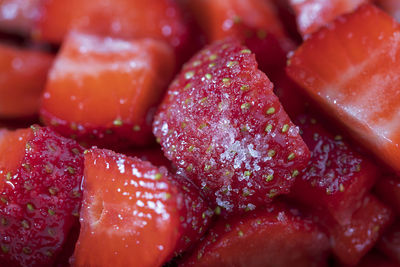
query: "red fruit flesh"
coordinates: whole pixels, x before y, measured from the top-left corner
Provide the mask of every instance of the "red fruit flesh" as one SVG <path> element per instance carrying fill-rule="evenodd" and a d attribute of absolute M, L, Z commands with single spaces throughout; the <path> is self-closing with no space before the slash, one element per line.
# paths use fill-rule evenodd
<path fill-rule="evenodd" d="M 77 215 L 81 201 L 80 192 L 80 185 L 83 173 L 83 160 L 81 147 L 74 141 L 66 139 L 57 135 L 52 131 L 46 128 L 33 127 L 35 128 L 10 132 L 1 133 L 0 155 L 5 155 L 0 160 L 0 166 L 2 179 L 0 211 L 1 224 L 0 229 L 0 248 L 0 266 L 51 266 L 62 249 L 70 230 L 78 221 Z"/>
<path fill-rule="evenodd" d="M 322 29 L 310 37 L 294 54 L 291 58 L 287 70 L 290 76 L 315 100 L 329 113 L 346 126 L 353 135 L 356 140 L 362 143 L 396 171 L 400 171 L 399 165 L 400 155 L 400 130 L 397 117 L 400 100 L 400 94 L 398 94 L 398 62 L 400 44 L 397 39 L 400 33 L 399 25 L 389 16 L 377 8 L 371 5 L 364 5 L 352 14 L 340 17 L 330 26 Z"/>
<path fill-rule="evenodd" d="M 199 245 L 197 249 L 187 258 L 183 262 L 180 266 L 244 266 L 248 267 L 257 266 L 273 267 L 288 266 L 302 266 L 306 267 L 317 266 L 326 266 L 326 258 L 329 246 L 329 243 L 327 238 L 312 221 L 306 220 L 299 215 L 297 210 L 278 207 L 272 207 L 266 210 L 260 210 L 251 212 L 241 217 L 234 217 L 227 220 L 220 220 L 210 231 L 206 237 Z"/>
<path fill-rule="evenodd" d="M 174 71 L 174 58 L 172 50 L 163 42 L 150 39 L 144 39 L 128 41 L 108 37 L 104 38 L 80 33 L 71 33 L 67 39 L 50 73 L 43 98 L 41 113 L 44 122 L 64 135 L 75 137 L 90 144 L 111 145 L 123 144 L 125 146 L 130 144 L 143 145 L 147 144 L 153 140 L 151 133 L 152 116 L 156 105 L 160 100 Z"/>
<path fill-rule="evenodd" d="M 48 53 L 18 48 L 6 45 L 0 44 L 0 118 L 12 119 L 36 115 L 39 111 L 40 98 L 44 88 L 47 75 L 53 61 L 53 56 Z"/>
<path fill-rule="evenodd" d="M 361 206 L 365 195 L 372 187 L 378 174 L 378 169 L 370 160 L 353 150 L 342 136 L 330 133 L 315 119 L 309 115 L 299 116 L 299 126 L 302 132 L 302 138 L 308 146 L 311 152 L 311 159 L 307 168 L 296 180 L 291 193 L 297 199 L 311 207 L 323 210 L 327 210 L 338 222 L 345 223 L 350 221 L 354 212 Z"/>
<path fill-rule="evenodd" d="M 396 176 L 391 176 L 387 177 L 383 177 L 379 178 L 375 187 L 375 191 L 380 198 L 385 203 L 389 206 L 393 208 L 397 215 L 400 215 L 400 178 Z"/>
<path fill-rule="evenodd" d="M 29 34 L 33 28 L 34 23 L 39 17 L 42 0 L 28 0 L 30 1 L 22 0 L 0 0 L 0 29 L 3 31 L 14 33 L 16 32 L 24 34 Z"/>
<path fill-rule="evenodd" d="M 81 214 L 81 231 L 75 250 L 73 265 L 78 266 L 160 266 L 171 258 L 174 252 L 180 252 L 188 247 L 193 241 L 198 239 L 206 230 L 210 215 L 207 211 L 207 207 L 191 188 L 184 187 L 188 192 L 182 193 L 181 184 L 176 181 L 171 182 L 166 170 L 155 167 L 148 162 L 118 154 L 108 150 L 92 149 L 85 154 L 85 164 L 84 199 Z M 187 205 L 190 200 L 190 206 Z"/>
<path fill-rule="evenodd" d="M 379 249 L 399 264 L 400 264 L 400 222 L 398 219 L 383 235 L 378 245 Z"/>
<path fill-rule="evenodd" d="M 397 0 L 376 0 L 375 2 L 385 11 L 398 21 L 400 21 L 400 2 Z"/>
<path fill-rule="evenodd" d="M 305 37 L 310 34 L 317 31 L 321 27 L 333 21 L 333 20 L 341 15 L 352 12 L 359 6 L 364 3 L 370 2 L 367 0 L 332 0 L 328 1 L 322 0 L 305 0 L 301 1 L 295 0 L 290 0 L 290 4 L 296 13 L 296 17 L 298 28 L 301 34 Z"/>
<path fill-rule="evenodd" d="M 258 70 L 254 55 L 247 49 L 235 41 L 225 41 L 216 43 L 204 49 L 188 62 L 171 86 L 156 115 L 153 131 L 160 141 L 166 156 L 201 188 L 210 200 L 228 211 L 251 210 L 260 205 L 270 202 L 274 196 L 288 192 L 300 170 L 306 166 L 309 158 L 309 151 L 299 135 L 297 127 L 293 125 L 272 91 L 272 84 L 263 72 Z"/>

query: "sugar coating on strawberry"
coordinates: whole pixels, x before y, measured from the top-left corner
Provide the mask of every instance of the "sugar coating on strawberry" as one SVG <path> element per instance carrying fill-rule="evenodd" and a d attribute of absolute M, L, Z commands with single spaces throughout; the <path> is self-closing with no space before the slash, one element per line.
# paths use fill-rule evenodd
<path fill-rule="evenodd" d="M 320 121 L 309 115 L 303 115 L 298 117 L 298 124 L 301 130 L 303 139 L 308 146 L 311 152 L 311 158 L 308 166 L 304 172 L 297 178 L 291 192 L 297 199 L 312 207 L 328 211 L 338 222 L 343 223 L 350 220 L 353 214 L 361 205 L 365 195 L 373 185 L 378 175 L 378 169 L 369 159 L 356 152 L 346 141 L 342 135 L 329 132 L 326 128 L 324 128 Z"/>
<path fill-rule="evenodd" d="M 78 223 L 78 214 L 81 201 L 80 185 L 83 174 L 83 149 L 74 141 L 61 137 L 48 128 L 41 128 L 33 125 L 32 129 L 21 130 L 14 132 L 3 132 L 0 138 L 0 148 L 2 152 L 13 153 L 18 156 L 9 155 L 8 161 L 1 159 L 0 174 L 1 179 L 0 200 L 0 237 L 0 266 L 51 266 L 66 240 L 70 230 L 74 224 Z M 11 148 L 3 149 L 8 146 L 13 146 L 14 152 Z"/>
<path fill-rule="evenodd" d="M 164 42 L 151 39 L 138 39 L 130 41 L 116 38 L 104 37 L 81 33 L 73 32 L 67 38 L 49 75 L 42 101 L 41 114 L 44 123 L 55 129 L 64 135 L 87 143 L 105 146 L 122 144 L 126 146 L 130 144 L 145 145 L 152 141 L 151 125 L 156 106 L 160 100 L 172 76 L 175 61 L 172 49 Z"/>
<path fill-rule="evenodd" d="M 185 258 L 180 266 L 247 266 L 251 267 L 262 266 L 270 267 L 281 266 L 311 266 L 315 267 L 320 266 L 327 266 L 326 259 L 329 248 L 329 242 L 327 237 L 315 223 L 308 219 L 303 218 L 300 212 L 296 209 L 286 207 L 278 205 L 271 206 L 265 210 L 261 209 L 238 216 L 218 221 L 210 230 L 204 240 L 200 242 L 198 247 Z"/>
<path fill-rule="evenodd" d="M 73 261 L 74 266 L 109 266 L 113 264 L 117 266 L 160 266 L 171 258 L 176 253 L 180 253 L 203 235 L 206 230 L 212 214 L 208 209 L 207 205 L 193 188 L 170 176 L 165 168 L 158 168 L 147 162 L 110 151 L 93 148 L 85 153 L 85 179 L 83 184 L 84 194 L 80 221 L 81 227 L 79 239 L 76 245 Z"/>
<path fill-rule="evenodd" d="M 255 57 L 247 48 L 232 40 L 214 43 L 201 51 L 188 62 L 170 87 L 160 107 L 153 126 L 153 131 L 159 140 L 166 156 L 201 188 L 212 202 L 229 211 L 238 210 L 253 210 L 256 206 L 270 202 L 276 195 L 287 193 L 295 178 L 305 166 L 309 158 L 309 151 L 299 135 L 299 130 L 290 120 L 272 91 L 273 86 L 265 74 L 258 70 Z"/>

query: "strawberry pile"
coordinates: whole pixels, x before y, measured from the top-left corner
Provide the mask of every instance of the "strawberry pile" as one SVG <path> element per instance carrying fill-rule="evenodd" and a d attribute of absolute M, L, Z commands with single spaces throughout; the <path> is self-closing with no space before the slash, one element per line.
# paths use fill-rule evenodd
<path fill-rule="evenodd" d="M 390 0 L 222 0 L 218 1 L 206 0 L 0 0 L 0 266 L 15 267 L 236 266 L 256 267 L 331 266 L 400 266 L 400 3 Z"/>

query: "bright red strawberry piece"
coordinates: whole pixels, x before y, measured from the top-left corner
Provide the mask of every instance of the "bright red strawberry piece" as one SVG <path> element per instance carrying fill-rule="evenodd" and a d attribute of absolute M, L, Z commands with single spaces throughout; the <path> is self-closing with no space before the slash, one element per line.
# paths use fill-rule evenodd
<path fill-rule="evenodd" d="M 397 220 L 382 236 L 378 245 L 379 249 L 394 260 L 399 264 L 400 264 L 400 220 Z"/>
<path fill-rule="evenodd" d="M 274 196 L 288 192 L 300 170 L 304 168 L 309 158 L 309 151 L 299 135 L 299 130 L 290 120 L 272 91 L 272 84 L 264 73 L 258 70 L 254 54 L 234 40 L 214 43 L 200 52 L 188 62 L 170 87 L 167 94 L 160 107 L 154 123 L 154 133 L 159 139 L 167 157 L 200 187 L 204 190 L 210 200 L 228 211 L 251 210 L 257 206 L 270 202 Z"/>
<path fill-rule="evenodd" d="M 19 48 L 0 44 L 0 118 L 7 118 L 14 119 L 20 117 L 26 117 L 36 115 L 39 110 L 40 97 L 44 89 L 48 71 L 53 61 L 53 56 L 47 53 Z"/>
<path fill-rule="evenodd" d="M 326 258 L 329 246 L 328 238 L 312 221 L 302 218 L 297 210 L 278 206 L 273 206 L 265 210 L 259 210 L 248 213 L 244 216 L 231 218 L 227 220 L 220 220 L 210 231 L 206 237 L 193 252 L 189 257 L 185 259 L 181 266 L 263 266 L 267 267 L 288 266 L 326 266 Z"/>
<path fill-rule="evenodd" d="M 342 223 L 347 222 L 351 219 L 353 212 L 362 206 L 362 201 L 366 193 L 370 190 L 374 183 L 378 174 L 377 167 L 365 157 L 354 151 L 341 135 L 334 135 L 327 131 L 316 119 L 309 115 L 304 115 L 299 117 L 298 124 L 302 132 L 302 137 L 310 150 L 311 154 L 311 159 L 307 168 L 296 180 L 290 193 L 297 199 L 311 207 L 323 210 L 327 210 L 337 221 Z"/>
<path fill-rule="evenodd" d="M 177 180 L 172 180 L 165 168 L 156 168 L 148 162 L 118 154 L 108 150 L 92 149 L 85 154 L 85 180 L 83 185 L 84 197 L 81 214 L 81 230 L 78 242 L 76 246 L 73 261 L 75 266 L 160 266 L 171 258 L 174 252 L 180 253 L 205 233 L 211 215 L 205 203 L 199 196 L 193 185 L 189 187 Z"/>
<path fill-rule="evenodd" d="M 324 0 L 289 0 L 292 7 L 296 13 L 296 17 L 298 28 L 301 34 L 305 37 L 310 34 L 316 31 L 321 27 L 326 25 L 341 15 L 354 11 L 357 7 L 364 3 L 370 2 L 370 0 L 332 0 L 328 1 Z"/>
<path fill-rule="evenodd" d="M 393 208 L 395 212 L 399 215 L 400 215 L 400 178 L 396 176 L 390 176 L 386 177 L 382 177 L 380 179 L 379 178 L 375 187 L 375 190 L 378 196 L 388 205 Z"/>
<path fill-rule="evenodd" d="M 43 40 L 57 43 L 61 43 L 63 39 L 70 30 L 80 30 L 94 34 L 124 38 L 152 38 L 165 40 L 178 51 L 183 52 L 180 50 L 189 44 L 189 30 L 183 19 L 181 12 L 174 0 L 133 0 L 87 0 L 83 1 L 79 0 L 47 0 L 44 5 L 42 14 L 38 23 L 35 34 L 36 38 Z"/>
<path fill-rule="evenodd" d="M 400 43 L 397 39 L 400 34 L 400 27 L 391 17 L 372 5 L 363 5 L 355 13 L 338 18 L 330 27 L 322 29 L 304 42 L 291 58 L 287 70 L 290 76 L 315 100 L 330 114 L 345 125 L 357 140 L 374 152 L 376 156 L 385 162 L 397 171 L 400 171 L 399 163 L 400 157 L 400 126 L 398 122 L 397 111 L 400 107 L 400 94 L 398 94 L 398 70 L 400 66 L 397 62 L 400 58 L 400 53 L 395 53 L 400 47 Z"/>
<path fill-rule="evenodd" d="M 40 11 L 42 0 L 30 0 L 28 1 L 24 0 L 0 0 L 0 28 L 1 30 L 13 33 L 17 32 L 25 34 L 29 34 L 33 28 L 34 23 L 38 19 L 40 15 Z"/>
<path fill-rule="evenodd" d="M 63 138 L 49 129 L 35 126 L 31 129 L 21 130 L 13 132 L 3 130 L 0 134 L 0 174 L 1 178 L 0 195 L 0 219 L 1 223 L 0 230 L 0 266 L 51 266 L 62 249 L 72 226 L 79 222 L 77 217 L 81 201 L 80 185 L 83 173 L 83 159 L 81 147 L 74 141 Z"/>
<path fill-rule="evenodd" d="M 382 9 L 388 13 L 394 18 L 398 21 L 400 21 L 400 2 L 397 0 L 375 0 L 376 4 L 379 5 Z"/>
<path fill-rule="evenodd" d="M 360 209 L 354 213 L 350 222 L 341 225 L 338 223 L 332 223 L 327 227 L 330 234 L 331 244 L 333 252 L 338 259 L 345 264 L 356 265 L 360 260 L 375 244 L 378 239 L 392 220 L 392 214 L 391 210 L 381 203 L 374 197 L 371 195 L 365 198 Z"/>
<path fill-rule="evenodd" d="M 75 137 L 86 142 L 105 145 L 122 143 L 126 145 L 131 144 L 143 145 L 153 140 L 151 133 L 152 116 L 159 101 L 165 90 L 174 70 L 174 58 L 172 50 L 162 42 L 150 39 L 144 39 L 129 41 L 111 38 L 104 38 L 78 33 L 72 33 L 67 39 L 50 73 L 43 98 L 41 113 L 44 122 L 64 135 Z"/>

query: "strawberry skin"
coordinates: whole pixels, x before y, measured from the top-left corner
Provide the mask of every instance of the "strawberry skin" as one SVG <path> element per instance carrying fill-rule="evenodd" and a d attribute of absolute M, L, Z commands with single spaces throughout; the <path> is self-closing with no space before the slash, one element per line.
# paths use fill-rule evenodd
<path fill-rule="evenodd" d="M 395 170 L 400 171 L 399 163 L 400 157 L 400 125 L 398 121 L 397 111 L 400 107 L 400 94 L 398 94 L 398 63 L 400 53 L 396 53 L 400 47 L 398 40 L 400 32 L 399 26 L 391 17 L 372 5 L 364 5 L 352 14 L 340 17 L 331 25 L 314 34 L 301 45 L 291 58 L 287 68 L 288 73 L 320 106 L 346 126 L 355 139 L 363 144 L 368 148 L 380 159 L 385 162 Z"/>
<path fill-rule="evenodd" d="M 296 180 L 291 192 L 295 198 L 312 207 L 323 210 L 327 210 L 338 222 L 348 222 L 351 218 L 353 213 L 361 206 L 363 198 L 373 185 L 378 175 L 378 170 L 376 166 L 365 157 L 354 151 L 341 135 L 333 135 L 324 128 L 321 123 L 309 115 L 299 116 L 298 124 L 302 132 L 302 137 L 309 148 L 311 152 L 311 159 L 307 168 Z"/>
<path fill-rule="evenodd" d="M 272 91 L 273 86 L 265 74 L 258 70 L 254 55 L 237 41 L 228 40 L 213 44 L 201 51 L 188 62 L 172 84 L 158 111 L 153 126 L 153 131 L 160 142 L 166 156 L 205 193 L 211 202 L 218 205 L 229 212 L 251 210 L 257 206 L 270 202 L 274 196 L 288 192 L 300 170 L 306 166 L 309 158 L 309 151 L 299 135 L 299 130 L 290 120 Z"/>
<path fill-rule="evenodd" d="M 79 239 L 76 245 L 73 261 L 74 266 L 160 266 L 171 258 L 174 252 L 180 253 L 203 235 L 206 230 L 212 214 L 205 203 L 198 195 L 197 190 L 179 180 L 172 180 L 165 168 L 158 168 L 147 162 L 110 151 L 95 148 L 88 151 L 85 155 L 85 180 L 83 184 L 84 194 L 80 221 L 81 227 Z"/>
<path fill-rule="evenodd" d="M 0 195 L 0 218 L 1 222 L 0 231 L 1 240 L 0 241 L 0 266 L 51 266 L 60 252 L 72 226 L 78 222 L 78 215 L 81 198 L 80 185 L 83 173 L 83 163 L 82 148 L 74 141 L 63 138 L 49 129 L 32 125 L 32 129 L 19 130 L 14 132 L 2 131 L 0 135 L 0 154 L 7 153 L 10 157 L 2 156 L 0 160 L 0 174 L 1 178 Z"/>
<path fill-rule="evenodd" d="M 397 0 L 376 0 L 375 2 L 385 11 L 398 21 L 400 21 L 400 2 Z"/>
<path fill-rule="evenodd" d="M 155 111 L 155 107 L 166 89 L 174 70 L 174 56 L 170 47 L 163 42 L 151 39 L 144 39 L 129 41 L 108 37 L 104 38 L 81 33 L 72 33 L 67 38 L 49 75 L 42 101 L 41 114 L 44 123 L 66 136 L 75 138 L 90 144 L 109 145 L 128 144 L 145 145 L 152 141 L 151 129 L 152 117 Z"/>
<path fill-rule="evenodd" d="M 211 229 L 206 237 L 193 252 L 189 257 L 185 258 L 180 266 L 244 266 L 248 267 L 257 266 L 273 267 L 286 266 L 326 266 L 326 258 L 329 247 L 328 237 L 312 221 L 302 218 L 298 210 L 275 205 L 265 210 L 252 211 L 241 217 L 232 217 L 227 220 L 221 220 Z"/>

